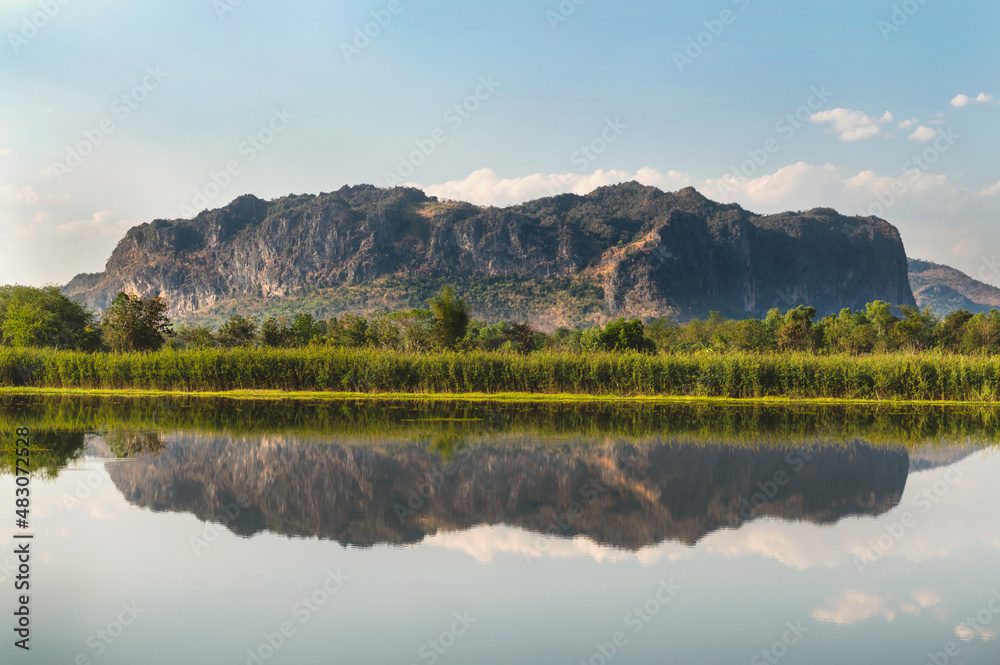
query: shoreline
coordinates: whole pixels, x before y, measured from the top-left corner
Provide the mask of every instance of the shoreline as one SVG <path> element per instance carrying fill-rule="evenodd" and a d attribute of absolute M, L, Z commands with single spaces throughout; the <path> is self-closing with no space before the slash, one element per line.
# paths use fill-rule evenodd
<path fill-rule="evenodd" d="M 619 402 L 638 404 L 671 404 L 694 403 L 725 405 L 768 405 L 846 406 L 995 407 L 1000 408 L 1000 403 L 993 401 L 845 398 L 780 396 L 745 398 L 687 395 L 622 395 L 612 394 L 507 392 L 497 393 L 465 392 L 461 393 L 403 392 L 292 391 L 270 390 L 185 391 L 179 390 L 133 389 L 50 388 L 42 387 L 0 387 L 0 396 L 13 395 L 55 395 L 123 397 L 218 397 L 230 399 L 281 401 L 288 400 L 359 401 L 432 401 L 465 402 L 552 403 L 596 403 Z"/>

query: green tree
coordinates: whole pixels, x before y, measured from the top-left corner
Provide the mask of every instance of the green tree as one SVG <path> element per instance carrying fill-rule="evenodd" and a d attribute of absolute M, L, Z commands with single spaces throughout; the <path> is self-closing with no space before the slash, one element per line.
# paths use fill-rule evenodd
<path fill-rule="evenodd" d="M 63 295 L 55 285 L 39 288 L 14 285 L 0 287 L 0 343 L 10 346 L 27 347 L 47 347 L 90 351 L 100 349 L 100 330 L 93 313 L 77 302 Z"/>
<path fill-rule="evenodd" d="M 991 309 L 987 314 L 980 313 L 975 315 L 965 323 L 962 347 L 962 351 L 969 352 L 992 353 L 1000 348 L 1000 311 Z"/>
<path fill-rule="evenodd" d="M 262 324 L 259 335 L 262 346 L 280 348 L 292 345 L 294 339 L 294 335 L 284 319 L 279 320 L 274 317 L 270 317 Z"/>
<path fill-rule="evenodd" d="M 196 326 L 192 327 L 178 327 L 171 337 L 168 343 L 168 347 L 174 349 L 197 349 L 212 348 L 217 345 L 217 341 L 211 330 L 208 326 Z"/>
<path fill-rule="evenodd" d="M 437 296 L 428 300 L 433 317 L 432 332 L 438 347 L 449 349 L 454 348 L 457 341 L 465 336 L 469 322 L 469 318 L 464 301 L 457 297 L 452 287 L 446 286 L 441 289 Z"/>
<path fill-rule="evenodd" d="M 892 327 L 891 336 L 894 348 L 905 348 L 909 350 L 920 350 L 928 348 L 932 345 L 934 338 L 934 331 L 938 323 L 937 319 L 928 307 L 922 311 L 915 307 L 904 305 L 900 307 L 903 317 Z"/>
<path fill-rule="evenodd" d="M 939 323 L 935 331 L 936 344 L 943 350 L 954 352 L 958 352 L 961 348 L 965 331 L 966 324 L 973 318 L 973 314 L 965 309 L 950 312 Z"/>
<path fill-rule="evenodd" d="M 256 337 L 257 331 L 256 323 L 251 319 L 245 318 L 237 314 L 233 314 L 230 319 L 219 328 L 216 335 L 220 344 L 227 348 L 243 347 L 252 345 Z"/>
<path fill-rule="evenodd" d="M 755 319 L 747 319 L 736 323 L 734 327 L 731 342 L 735 349 L 753 351 L 764 351 L 774 347 L 773 337 L 769 335 L 766 327 L 763 321 Z"/>
<path fill-rule="evenodd" d="M 779 328 L 776 335 L 779 348 L 783 350 L 814 350 L 817 345 L 817 331 L 814 327 L 813 320 L 817 311 L 812 307 L 799 306 L 788 311 L 784 316 L 785 324 Z"/>
<path fill-rule="evenodd" d="M 105 343 L 116 352 L 157 351 L 165 344 L 165 336 L 172 333 L 171 321 L 166 317 L 167 303 L 159 296 L 143 298 L 120 291 L 104 314 L 103 334 Z"/>
<path fill-rule="evenodd" d="M 307 346 L 312 342 L 314 337 L 318 337 L 322 331 L 317 324 L 312 315 L 307 313 L 301 313 L 294 316 L 290 327 L 293 343 L 298 346 Z"/>
<path fill-rule="evenodd" d="M 584 348 L 588 350 L 619 351 L 637 351 L 647 353 L 655 353 L 656 349 L 655 343 L 644 335 L 644 326 L 641 320 L 637 319 L 629 321 L 621 318 L 616 321 L 608 323 L 606 327 L 602 330 L 598 327 L 585 332 L 582 341 Z"/>

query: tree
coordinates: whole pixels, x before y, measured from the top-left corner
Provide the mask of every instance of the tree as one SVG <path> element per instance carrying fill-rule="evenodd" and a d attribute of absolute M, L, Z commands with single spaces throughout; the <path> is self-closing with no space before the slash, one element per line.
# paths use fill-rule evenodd
<path fill-rule="evenodd" d="M 206 326 L 196 326 L 192 327 L 178 327 L 173 333 L 168 343 L 168 347 L 174 349 L 197 349 L 212 348 L 217 345 L 217 341 L 210 327 Z"/>
<path fill-rule="evenodd" d="M 120 291 L 104 314 L 103 334 L 105 343 L 115 352 L 139 352 L 160 350 L 165 343 L 165 335 L 173 333 L 171 323 L 165 315 L 168 303 L 159 296 L 144 298 Z"/>
<path fill-rule="evenodd" d="M 227 322 L 220 327 L 217 332 L 217 338 L 220 344 L 227 348 L 242 347 L 252 345 L 257 333 L 257 328 L 254 321 L 243 317 L 237 314 L 233 314 Z"/>
<path fill-rule="evenodd" d="M 935 331 L 938 346 L 947 351 L 956 352 L 960 350 L 965 332 L 965 325 L 973 318 L 973 314 L 967 310 L 961 309 L 950 313 L 939 323 Z"/>
<path fill-rule="evenodd" d="M 293 343 L 298 346 L 308 346 L 313 340 L 314 336 L 319 335 L 320 330 L 312 315 L 307 313 L 299 313 L 293 319 L 291 325 Z"/>
<path fill-rule="evenodd" d="M 437 296 L 428 300 L 433 317 L 432 331 L 436 342 L 439 347 L 449 349 L 454 348 L 457 341 L 465 336 L 469 322 L 469 318 L 464 301 L 457 297 L 452 287 L 446 286 L 441 289 Z"/>
<path fill-rule="evenodd" d="M 738 322 L 735 326 L 732 339 L 732 343 L 738 350 L 759 351 L 763 351 L 771 348 L 773 341 L 767 330 L 763 321 L 756 319 L 749 319 Z"/>
<path fill-rule="evenodd" d="M 259 333 L 261 344 L 268 347 L 286 347 L 291 345 L 294 340 L 294 332 L 288 327 L 284 318 L 280 321 L 273 317 L 269 317 L 262 325 Z"/>
<path fill-rule="evenodd" d="M 607 324 L 604 330 L 597 328 L 585 332 L 582 342 L 585 349 L 592 350 L 617 351 L 637 351 L 647 353 L 655 353 L 656 349 L 655 343 L 644 335 L 644 325 L 638 318 L 630 321 L 621 318 L 616 321 Z"/>
<path fill-rule="evenodd" d="M 931 345 L 933 340 L 933 333 L 938 321 L 928 306 L 922 311 L 915 307 L 904 305 L 899 308 L 903 315 L 902 319 L 896 323 L 892 330 L 891 335 L 894 345 L 898 348 L 905 348 L 911 350 L 925 349 Z"/>
<path fill-rule="evenodd" d="M 899 319 L 891 313 L 891 305 L 883 301 L 874 301 L 866 305 L 866 315 L 869 321 L 874 328 L 877 336 L 878 341 L 884 345 L 888 343 L 892 329 Z"/>
<path fill-rule="evenodd" d="M 817 343 L 813 321 L 817 311 L 812 307 L 799 306 L 788 311 L 785 316 L 785 323 L 777 332 L 777 342 L 780 349 L 785 350 L 813 350 Z"/>
<path fill-rule="evenodd" d="M 0 287 L 0 343 L 10 346 L 25 347 L 45 347 L 91 351 L 100 348 L 100 332 L 93 313 L 77 302 L 63 295 L 55 285 L 39 288 L 14 285 Z"/>

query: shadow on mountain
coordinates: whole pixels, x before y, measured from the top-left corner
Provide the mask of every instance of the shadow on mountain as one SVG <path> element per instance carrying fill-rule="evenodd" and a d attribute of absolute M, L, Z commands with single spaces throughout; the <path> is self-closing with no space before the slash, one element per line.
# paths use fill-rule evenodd
<path fill-rule="evenodd" d="M 129 502 L 158 511 L 187 512 L 246 536 L 266 531 L 293 537 L 316 537 L 356 546 L 415 543 L 439 531 L 463 530 L 479 525 L 503 524 L 562 537 L 584 536 L 599 543 L 632 550 L 670 540 L 693 544 L 709 533 L 765 516 L 824 524 L 849 516 L 883 514 L 900 501 L 909 469 L 909 456 L 904 449 L 869 446 L 861 442 L 828 448 L 803 442 L 804 449 L 751 449 L 677 439 L 635 443 L 603 437 L 586 445 L 545 445 L 519 438 L 492 438 L 466 447 L 463 441 L 424 441 L 422 445 L 358 445 L 312 442 L 294 437 L 250 437 L 171 435 L 159 455 L 107 468 L 112 479 Z"/>

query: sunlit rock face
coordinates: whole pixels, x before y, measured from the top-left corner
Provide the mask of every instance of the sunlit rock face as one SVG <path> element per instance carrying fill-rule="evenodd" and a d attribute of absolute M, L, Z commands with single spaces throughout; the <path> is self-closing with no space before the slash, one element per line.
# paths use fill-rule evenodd
<path fill-rule="evenodd" d="M 120 290 L 166 297 L 172 318 L 198 313 L 226 301 L 320 294 L 302 307 L 325 307 L 323 314 L 380 306 L 419 307 L 442 280 L 478 285 L 465 290 L 474 314 L 516 312 L 542 328 L 621 316 L 672 316 L 683 320 L 715 310 L 732 317 L 763 316 L 769 309 L 811 304 L 821 316 L 881 299 L 896 304 L 915 304 L 908 277 L 906 256 L 898 231 L 884 219 L 843 216 L 829 209 L 761 216 L 735 205 L 710 202 L 691 187 L 672 194 L 632 182 L 601 188 L 586 196 L 564 195 L 500 209 L 436 199 L 412 188 L 346 187 L 334 193 L 285 197 L 268 202 L 246 194 L 222 209 L 201 212 L 194 220 L 159 220 L 130 229 L 114 251 L 103 273 L 77 276 L 64 290 L 102 311 Z"/>
<path fill-rule="evenodd" d="M 584 447 L 562 447 L 498 439 L 476 442 L 468 451 L 436 451 L 404 442 L 362 446 L 348 441 L 305 441 L 292 437 L 250 437 L 170 435 L 160 454 L 108 467 L 110 476 L 129 502 L 159 511 L 189 512 L 202 519 L 219 522 L 243 536 L 265 531 L 292 536 L 314 536 L 356 546 L 417 542 L 432 533 L 503 524 L 558 537 L 584 536 L 598 543 L 634 550 L 667 540 L 693 544 L 717 528 L 734 528 L 762 516 L 829 524 L 850 515 L 879 515 L 899 503 L 910 465 L 906 451 L 863 445 L 763 451 L 702 442 L 656 440 L 639 444 L 606 440 Z"/>

